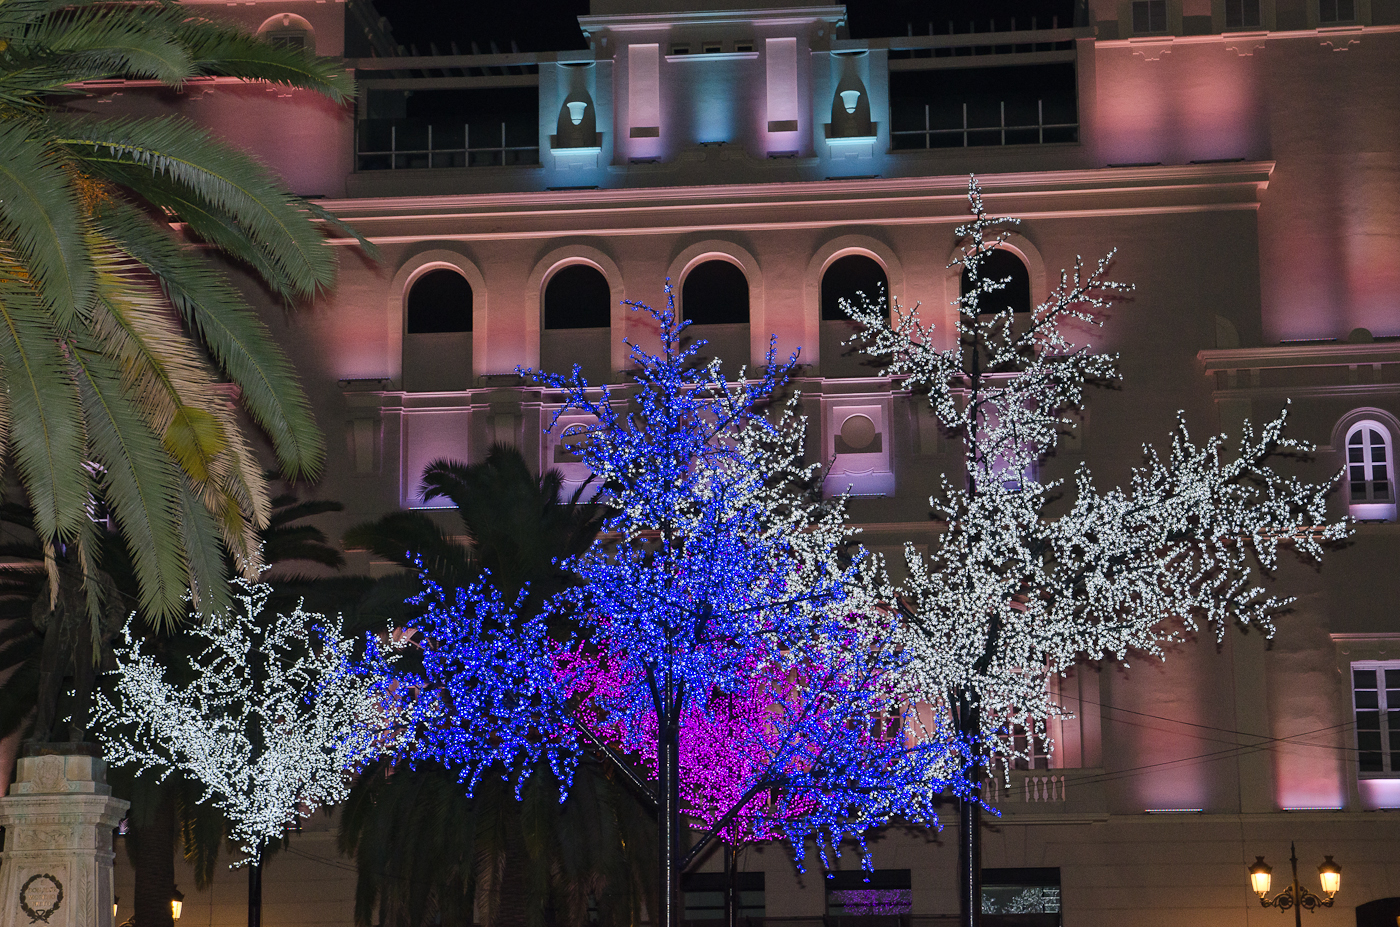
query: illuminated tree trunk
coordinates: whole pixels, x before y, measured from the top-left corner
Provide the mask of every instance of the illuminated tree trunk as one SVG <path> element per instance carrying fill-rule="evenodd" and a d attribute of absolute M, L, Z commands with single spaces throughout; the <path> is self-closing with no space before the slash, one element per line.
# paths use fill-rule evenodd
<path fill-rule="evenodd" d="M 737 854 L 735 848 L 732 844 L 725 842 L 723 848 L 723 861 L 725 869 L 724 891 L 725 895 L 725 910 L 724 914 L 726 927 L 737 927 L 739 918 L 740 905 L 739 900 L 739 890 L 737 884 Z"/>
<path fill-rule="evenodd" d="M 248 927 L 260 927 L 261 923 L 262 880 L 263 857 L 262 850 L 259 849 L 258 856 L 248 867 Z"/>
<path fill-rule="evenodd" d="M 659 878 L 658 889 L 658 910 L 654 923 L 659 927 L 680 927 L 679 890 L 679 860 L 679 730 L 674 704 L 667 707 L 658 720 L 658 777 L 657 790 Z"/>
<path fill-rule="evenodd" d="M 974 767 L 969 794 L 960 801 L 959 832 L 958 890 L 960 910 L 960 924 L 964 927 L 980 927 L 981 916 L 980 801 L 981 784 L 977 768 Z M 979 732 L 980 720 L 976 706 L 966 695 L 958 701 L 957 721 L 960 732 L 974 738 Z"/>

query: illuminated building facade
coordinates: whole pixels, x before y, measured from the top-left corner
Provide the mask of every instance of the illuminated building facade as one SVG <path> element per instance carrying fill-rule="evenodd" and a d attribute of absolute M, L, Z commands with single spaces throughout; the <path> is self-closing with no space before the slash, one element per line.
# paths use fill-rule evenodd
<path fill-rule="evenodd" d="M 313 195 L 380 245 L 384 262 L 374 267 L 346 248 L 338 290 L 306 313 L 267 313 L 302 375 L 334 452 L 318 494 L 347 503 L 342 526 L 415 504 L 421 468 L 436 457 L 478 458 L 497 440 L 583 480 L 569 449 L 541 430 L 557 397 L 522 382 L 515 367 L 582 368 L 592 379 L 616 379 L 624 337 L 648 337 L 619 299 L 660 300 L 663 279 L 676 283 L 681 311 L 731 368 L 760 360 L 772 334 L 782 353 L 800 348 L 813 456 L 832 462 L 829 489 L 851 488 L 867 545 L 890 552 L 932 530 L 924 506 L 937 475 L 960 460 L 915 399 L 840 347 L 850 330 L 835 301 L 879 284 L 953 333 L 958 277 L 947 269 L 971 171 L 979 175 L 993 210 L 1024 218 L 1004 257 L 1027 305 L 1040 300 L 1077 254 L 1092 259 L 1116 246 L 1115 276 L 1138 288 L 1090 338 L 1122 355 L 1123 384 L 1092 395 L 1079 433 L 1043 471 L 1053 478 L 1088 460 L 1102 484 L 1125 481 L 1145 442 L 1164 444 L 1180 409 L 1196 435 L 1271 416 L 1292 399 L 1292 433 L 1320 446 L 1300 470 L 1314 480 L 1344 470 L 1333 504 L 1361 520 L 1355 540 L 1320 569 L 1286 567 L 1276 585 L 1299 599 L 1271 642 L 1251 631 L 1179 646 L 1165 661 L 1087 667 L 1061 683 L 1075 719 L 1055 727 L 1055 750 L 1039 768 L 1014 771 L 984 840 L 990 906 L 1030 907 L 995 924 L 1276 924 L 1247 887 L 1246 866 L 1262 853 L 1278 868 L 1296 838 L 1306 879 L 1326 852 L 1345 869 L 1336 906 L 1303 917 L 1319 925 L 1396 923 L 1400 891 L 1400 541 L 1393 462 L 1400 417 L 1400 0 L 1094 0 L 1046 5 L 1018 20 L 979 13 L 850 39 L 844 7 L 714 0 L 708 12 L 674 0 L 597 0 L 581 22 L 589 48 L 574 52 L 393 56 L 362 6 L 318 0 L 187 1 L 190 6 L 347 60 L 361 81 L 358 106 L 345 112 L 299 93 L 214 81 L 158 98 L 129 85 L 96 87 L 88 106 L 173 107 L 259 155 L 299 194 Z M 799 877 L 777 847 L 746 855 L 746 914 L 788 923 L 862 914 L 929 918 L 955 913 L 953 839 L 890 833 L 876 844 L 874 883 Z M 292 855 L 269 864 L 266 924 L 350 924 L 353 873 Z M 241 917 L 236 886 L 188 897 L 186 913 L 233 924 Z M 308 833 L 292 840 L 308 857 L 335 859 L 333 839 Z M 691 894 L 693 916 L 713 914 L 703 877 Z"/>

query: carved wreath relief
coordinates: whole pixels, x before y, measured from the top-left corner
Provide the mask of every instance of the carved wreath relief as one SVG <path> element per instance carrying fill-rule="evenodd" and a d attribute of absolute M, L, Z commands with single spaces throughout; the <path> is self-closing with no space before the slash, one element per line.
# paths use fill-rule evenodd
<path fill-rule="evenodd" d="M 64 896 L 63 884 L 55 877 L 49 873 L 34 874 L 24 883 L 19 892 L 20 909 L 29 917 L 31 923 L 43 922 L 48 923 L 49 918 L 60 909 Z"/>

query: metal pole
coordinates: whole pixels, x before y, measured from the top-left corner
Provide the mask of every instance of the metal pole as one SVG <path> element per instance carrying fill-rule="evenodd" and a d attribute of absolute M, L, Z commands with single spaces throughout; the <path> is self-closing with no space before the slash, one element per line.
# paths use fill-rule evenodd
<path fill-rule="evenodd" d="M 1290 844 L 1292 872 L 1292 881 L 1291 890 L 1294 903 L 1295 917 L 1295 927 L 1301 927 L 1302 894 L 1300 889 L 1297 868 L 1296 845 L 1292 840 Z"/>
<path fill-rule="evenodd" d="M 249 865 L 248 898 L 248 927 L 260 927 L 261 921 L 262 875 L 262 850 L 260 846 L 256 859 Z"/>

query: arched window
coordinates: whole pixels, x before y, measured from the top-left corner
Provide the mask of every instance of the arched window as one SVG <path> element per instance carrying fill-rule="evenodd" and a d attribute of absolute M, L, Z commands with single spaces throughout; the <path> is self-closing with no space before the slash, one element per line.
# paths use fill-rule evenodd
<path fill-rule="evenodd" d="M 296 48 L 315 53 L 315 36 L 310 23 L 304 17 L 293 14 L 284 13 L 268 18 L 259 28 L 258 33 L 263 40 L 277 47 Z"/>
<path fill-rule="evenodd" d="M 725 260 L 710 260 L 695 266 L 684 279 L 681 294 L 681 307 L 684 319 L 698 325 L 745 323 L 749 322 L 749 290 L 747 278 L 739 267 Z"/>
<path fill-rule="evenodd" d="M 985 254 L 980 267 L 980 275 L 983 279 L 1002 280 L 1009 278 L 1008 282 L 1000 289 L 980 295 L 979 314 L 983 315 L 1002 312 L 1008 308 L 1017 313 L 1027 313 L 1031 311 L 1031 292 L 1028 268 L 1015 253 L 1005 248 L 997 248 Z M 961 277 L 960 295 L 967 296 L 970 286 L 968 272 L 964 270 Z"/>
<path fill-rule="evenodd" d="M 551 329 L 608 328 L 611 322 L 611 287 L 602 273 L 590 265 L 576 264 L 560 269 L 550 279 L 545 289 L 544 300 L 544 328 Z"/>
<path fill-rule="evenodd" d="M 459 272 L 449 269 L 435 269 L 424 274 L 413 283 L 407 298 L 407 334 L 467 332 L 472 331 L 472 289 L 469 282 Z"/>
<path fill-rule="evenodd" d="M 1389 428 L 1375 420 L 1362 420 L 1349 429 L 1346 442 L 1347 476 L 1351 514 L 1358 519 L 1371 520 L 1394 520 L 1396 516 L 1395 484 L 1392 468 L 1392 442 Z"/>
<path fill-rule="evenodd" d="M 842 299 L 848 300 L 855 305 L 860 306 L 860 293 L 871 303 L 877 303 L 882 300 L 887 304 L 889 299 L 887 276 L 882 266 L 872 258 L 859 254 L 852 254 L 837 259 L 826 269 L 821 282 L 821 320 L 826 321 L 848 320 L 849 317 L 839 304 Z"/>

